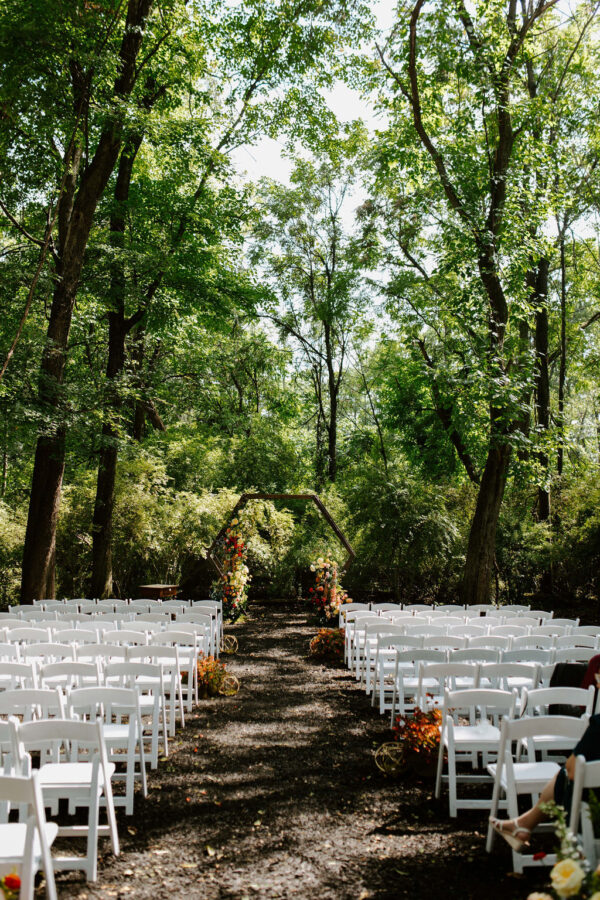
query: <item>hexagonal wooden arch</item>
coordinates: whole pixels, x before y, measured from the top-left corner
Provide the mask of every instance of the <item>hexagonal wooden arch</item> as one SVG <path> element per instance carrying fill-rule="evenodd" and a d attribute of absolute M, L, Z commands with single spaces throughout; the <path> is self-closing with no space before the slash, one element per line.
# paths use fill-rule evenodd
<path fill-rule="evenodd" d="M 215 555 L 215 551 L 219 543 L 224 536 L 231 520 L 235 515 L 237 511 L 241 509 L 251 500 L 303 500 L 312 501 L 329 525 L 348 553 L 346 561 L 341 570 L 342 573 L 346 571 L 355 557 L 355 552 L 347 539 L 317 494 L 259 493 L 243 493 L 230 513 L 228 520 L 223 526 L 213 541 L 208 551 L 208 557 L 221 576 L 223 571 Z"/>

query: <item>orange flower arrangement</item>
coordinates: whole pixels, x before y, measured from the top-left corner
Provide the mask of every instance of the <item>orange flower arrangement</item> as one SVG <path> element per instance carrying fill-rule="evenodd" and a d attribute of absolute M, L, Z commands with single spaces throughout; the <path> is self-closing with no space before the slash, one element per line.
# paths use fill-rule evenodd
<path fill-rule="evenodd" d="M 312 656 L 330 662 L 338 664 L 343 661 L 344 653 L 344 629 L 335 629 L 321 628 L 315 637 L 310 641 L 310 652 Z"/>
<path fill-rule="evenodd" d="M 394 740 L 402 743 L 404 751 L 404 757 L 408 761 L 411 756 L 418 758 L 419 762 L 425 765 L 429 765 L 436 759 L 438 751 L 440 738 L 440 728 L 442 721 L 441 709 L 435 708 L 425 712 L 415 706 L 413 716 L 398 716 L 393 728 Z"/>

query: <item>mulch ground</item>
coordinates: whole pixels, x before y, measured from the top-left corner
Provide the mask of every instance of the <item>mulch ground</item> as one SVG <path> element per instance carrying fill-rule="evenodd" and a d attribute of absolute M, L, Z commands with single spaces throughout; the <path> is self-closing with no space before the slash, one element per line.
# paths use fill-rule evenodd
<path fill-rule="evenodd" d="M 322 900 L 353 900 L 444 897 L 465 900 L 524 900 L 531 890 L 542 890 L 548 876 L 548 869 L 529 869 L 524 876 L 513 876 L 508 846 L 497 846 L 490 856 L 485 851 L 486 814 L 462 810 L 454 821 L 448 817 L 447 799 L 433 800 L 433 780 L 387 778 L 377 770 L 372 755 L 379 744 L 391 738 L 386 721 L 374 709 L 347 670 L 326 667 L 308 658 L 308 642 L 315 632 L 298 606 L 267 604 L 251 606 L 246 621 L 230 629 L 239 639 L 238 655 L 225 658 L 242 685 L 237 696 L 203 701 L 171 744 L 171 753 L 149 777 L 149 797 L 137 796 L 134 817 L 118 812 L 122 854 L 116 859 L 103 840 L 98 883 L 89 885 L 76 872 L 57 875 L 59 897 L 86 900 L 93 898 L 205 898 L 209 900 L 268 898 L 318 898 Z"/>

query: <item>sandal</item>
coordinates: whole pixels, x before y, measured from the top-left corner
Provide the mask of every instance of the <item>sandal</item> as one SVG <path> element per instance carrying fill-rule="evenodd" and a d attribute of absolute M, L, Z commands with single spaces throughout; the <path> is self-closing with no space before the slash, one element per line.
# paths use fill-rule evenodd
<path fill-rule="evenodd" d="M 520 852 L 524 846 L 529 846 L 529 837 L 531 834 L 531 830 L 523 826 L 518 825 L 517 820 L 501 820 L 494 817 L 490 817 L 489 822 L 494 832 L 501 836 L 510 846 L 515 852 Z M 518 837 L 519 834 L 526 835 L 525 839 Z"/>

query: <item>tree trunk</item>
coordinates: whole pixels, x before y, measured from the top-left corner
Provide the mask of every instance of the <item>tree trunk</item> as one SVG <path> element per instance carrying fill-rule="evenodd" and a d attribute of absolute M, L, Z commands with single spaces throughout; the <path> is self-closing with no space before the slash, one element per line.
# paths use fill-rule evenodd
<path fill-rule="evenodd" d="M 122 139 L 122 125 L 109 117 L 99 137 L 96 149 L 91 160 L 80 174 L 82 147 L 75 147 L 71 167 L 72 175 L 60 198 L 58 211 L 59 239 L 56 286 L 54 291 L 46 342 L 41 367 L 39 392 L 40 403 L 53 427 L 52 432 L 40 435 L 37 443 L 24 548 L 21 591 L 21 603 L 31 603 L 34 598 L 54 596 L 54 566 L 57 524 L 64 468 L 66 424 L 60 408 L 70 326 L 86 250 L 95 212 L 118 158 Z M 114 96 L 122 99 L 131 94 L 137 75 L 137 58 L 142 45 L 146 21 L 154 0 L 129 0 L 119 55 L 119 69 L 114 85 Z M 73 86 L 77 103 L 89 103 L 87 92 L 78 81 Z"/>
<path fill-rule="evenodd" d="M 560 236 L 560 262 L 561 278 L 560 301 L 560 352 L 558 398 L 558 437 L 557 470 L 559 476 L 563 475 L 564 461 L 564 451 L 565 429 L 564 414 L 566 374 L 566 270 L 565 247 L 565 236 L 563 227 Z"/>
<path fill-rule="evenodd" d="M 66 427 L 62 417 L 60 391 L 63 380 L 68 338 L 76 289 L 83 260 L 83 248 L 79 259 L 73 254 L 69 273 L 63 271 L 54 292 L 46 345 L 42 361 L 39 391 L 41 404 L 48 419 L 54 423 L 54 429 L 50 434 L 40 435 L 37 442 L 24 547 L 21 590 L 21 603 L 30 603 L 36 598 L 52 597 L 54 593 L 54 564 L 57 526 L 65 458 L 65 445 Z"/>
<path fill-rule="evenodd" d="M 550 422 L 550 390 L 548 356 L 549 352 L 547 295 L 548 291 L 548 273 L 549 265 L 547 259 L 541 258 L 538 264 L 535 293 L 536 297 L 535 338 L 536 365 L 537 369 L 536 382 L 536 401 L 537 423 L 542 433 L 542 439 L 547 439 Z M 540 521 L 550 521 L 550 489 L 545 483 L 538 487 L 538 517 Z M 542 449 L 538 454 L 538 458 L 546 483 L 549 473 L 549 459 L 546 449 Z"/>
<path fill-rule="evenodd" d="M 112 533 L 116 475 L 118 456 L 118 429 L 115 423 L 120 411 L 121 401 L 116 381 L 123 371 L 125 364 L 125 337 L 143 313 L 141 309 L 129 320 L 125 320 L 126 278 L 119 252 L 123 250 L 126 221 L 126 205 L 128 201 L 134 162 L 143 139 L 143 134 L 137 134 L 128 141 L 121 154 L 115 188 L 115 206 L 110 220 L 111 242 L 117 251 L 112 269 L 111 282 L 108 343 L 106 410 L 101 436 L 96 493 L 92 529 L 92 563 L 91 596 L 102 598 L 110 596 L 112 592 Z"/>
<path fill-rule="evenodd" d="M 505 442 L 490 446 L 481 480 L 475 512 L 471 525 L 461 591 L 462 601 L 470 605 L 489 602 L 492 576 L 494 566 L 497 525 L 506 482 L 511 451 L 510 444 Z"/>
<path fill-rule="evenodd" d="M 330 482 L 335 483 L 337 474 L 337 397 L 335 393 L 333 396 L 330 396 L 330 417 L 327 431 L 328 437 L 328 458 L 327 475 Z"/>

